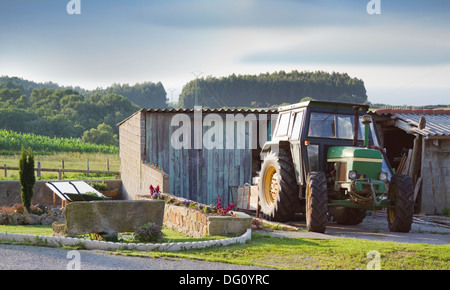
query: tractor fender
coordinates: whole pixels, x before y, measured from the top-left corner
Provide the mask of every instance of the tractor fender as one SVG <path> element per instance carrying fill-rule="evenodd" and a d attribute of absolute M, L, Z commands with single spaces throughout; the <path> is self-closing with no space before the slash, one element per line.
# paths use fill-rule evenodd
<path fill-rule="evenodd" d="M 261 151 L 261 155 L 266 154 L 269 152 L 279 153 L 281 150 L 290 152 L 290 145 L 289 141 L 280 141 L 276 140 L 278 141 L 269 141 L 264 144 Z"/>

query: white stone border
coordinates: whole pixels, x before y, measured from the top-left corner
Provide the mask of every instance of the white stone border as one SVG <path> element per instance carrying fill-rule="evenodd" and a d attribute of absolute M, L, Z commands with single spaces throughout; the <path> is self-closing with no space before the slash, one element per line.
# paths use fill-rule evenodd
<path fill-rule="evenodd" d="M 128 243 L 110 242 L 67 237 L 47 236 L 41 236 L 37 235 L 0 232 L 0 241 L 8 241 L 37 243 L 38 245 L 61 246 L 72 246 L 83 245 L 86 249 L 90 250 L 94 249 L 99 250 L 111 251 L 118 250 L 163 251 L 167 251 L 171 252 L 184 250 L 195 249 L 217 246 L 225 246 L 233 244 L 245 244 L 246 241 L 251 239 L 251 229 L 247 229 L 246 233 L 238 237 L 224 239 L 195 242 L 163 243 Z"/>

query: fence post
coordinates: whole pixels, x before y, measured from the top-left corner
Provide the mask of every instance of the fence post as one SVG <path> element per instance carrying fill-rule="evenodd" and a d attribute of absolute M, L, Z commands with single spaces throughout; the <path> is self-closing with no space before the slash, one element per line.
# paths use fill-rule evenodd
<path fill-rule="evenodd" d="M 5 163 L 4 165 L 4 176 L 6 179 L 7 175 L 7 168 L 6 170 L 7 165 Z"/>
<path fill-rule="evenodd" d="M 41 177 L 41 173 L 40 169 L 41 165 L 40 167 L 40 161 L 38 161 L 37 164 L 37 178 L 40 178 Z"/>
<path fill-rule="evenodd" d="M 87 158 L 87 169 L 86 176 L 89 176 L 89 172 L 88 174 L 89 168 L 89 158 Z"/>
<path fill-rule="evenodd" d="M 65 169 L 64 164 L 64 159 L 62 159 L 62 173 L 64 176 L 64 167 Z"/>

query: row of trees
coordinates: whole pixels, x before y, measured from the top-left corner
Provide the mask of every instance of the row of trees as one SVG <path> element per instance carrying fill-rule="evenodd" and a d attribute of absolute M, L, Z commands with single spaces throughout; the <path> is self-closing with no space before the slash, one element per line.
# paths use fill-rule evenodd
<path fill-rule="evenodd" d="M 167 108 L 166 101 L 166 96 L 167 94 L 161 81 L 156 83 L 148 82 L 137 83 L 133 85 L 125 84 L 119 84 L 115 83 L 105 89 L 99 88 L 92 90 L 87 90 L 78 86 L 72 87 L 64 87 L 52 82 L 39 83 L 16 77 L 0 76 L 0 88 L 15 89 L 19 89 L 23 95 L 29 98 L 31 95 L 34 89 L 48 88 L 49 89 L 71 89 L 78 92 L 86 98 L 96 95 L 103 96 L 107 94 L 115 94 L 123 96 L 133 103 L 144 108 Z"/>
<path fill-rule="evenodd" d="M 313 72 L 304 72 L 294 71 L 287 73 L 283 71 L 262 74 L 256 75 L 237 75 L 233 74 L 227 77 L 216 78 L 210 76 L 193 80 L 185 85 L 180 96 L 179 107 L 193 108 L 197 93 L 197 105 L 207 107 L 269 107 L 277 104 L 286 103 L 297 103 L 302 99 L 308 97 L 317 100 L 329 100 L 334 101 L 364 103 L 367 102 L 367 95 L 363 80 L 352 78 L 347 74 L 335 73 L 329 73 L 321 71 Z"/>
<path fill-rule="evenodd" d="M 114 94 L 121 95 L 125 97 L 130 101 L 135 104 L 143 108 L 157 108 L 162 109 L 167 108 L 167 104 L 166 93 L 165 89 L 162 83 L 160 82 L 155 83 L 151 82 L 145 82 L 141 83 L 137 83 L 131 86 L 128 84 L 119 84 L 115 83 L 109 87 L 105 89 L 100 89 L 100 88 L 90 91 L 85 91 L 81 89 L 76 89 L 83 94 L 88 98 L 96 94 L 102 96 L 108 94 Z"/>
<path fill-rule="evenodd" d="M 0 128 L 20 132 L 31 133 L 53 137 L 70 137 L 79 138 L 83 137 L 84 141 L 109 145 L 117 144 L 118 129 L 117 124 L 141 108 L 121 95 L 113 94 L 95 94 L 88 98 L 71 89 L 53 89 L 47 88 L 33 89 L 29 97 L 19 89 L 0 88 Z M 108 133 L 110 137 L 104 137 L 104 132 Z M 99 138 L 98 134 L 103 135 Z"/>
<path fill-rule="evenodd" d="M 78 87 L 63 87 L 53 82 L 39 83 L 16 77 L 0 76 L 0 128 L 25 133 L 31 133 L 53 137 L 81 138 L 85 142 L 108 145 L 118 145 L 118 130 L 117 123 L 125 119 L 142 107 L 147 108 L 167 108 L 166 101 L 166 92 L 161 82 L 155 83 L 150 82 L 138 83 L 134 85 L 122 84 L 114 84 L 106 89 L 98 88 L 94 90 L 88 90 Z"/>

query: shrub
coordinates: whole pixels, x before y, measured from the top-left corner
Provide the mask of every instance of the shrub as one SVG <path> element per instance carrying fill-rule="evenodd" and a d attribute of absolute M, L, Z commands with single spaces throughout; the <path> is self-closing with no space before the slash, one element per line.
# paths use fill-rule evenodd
<path fill-rule="evenodd" d="M 103 182 L 90 182 L 89 184 L 95 189 L 101 191 L 105 191 L 109 190 L 109 188 L 107 184 Z"/>
<path fill-rule="evenodd" d="M 23 206 L 27 209 L 28 213 L 30 210 L 31 202 L 33 195 L 33 190 L 36 180 L 34 170 L 34 157 L 31 148 L 28 149 L 28 153 L 22 146 L 22 154 L 19 163 L 19 172 L 21 188 L 21 198 Z"/>
<path fill-rule="evenodd" d="M 163 234 L 162 235 L 161 227 L 153 223 L 150 222 L 146 224 L 137 228 L 134 233 L 134 240 L 142 242 L 152 242 L 156 241 L 161 238 L 162 238 Z"/>

